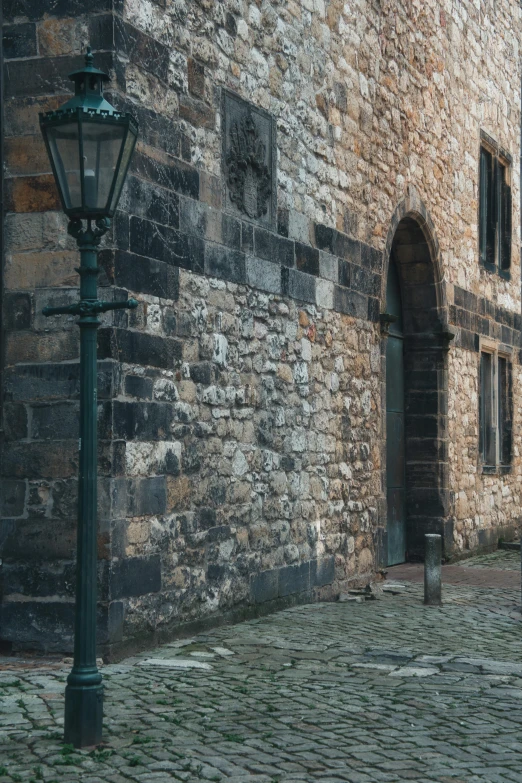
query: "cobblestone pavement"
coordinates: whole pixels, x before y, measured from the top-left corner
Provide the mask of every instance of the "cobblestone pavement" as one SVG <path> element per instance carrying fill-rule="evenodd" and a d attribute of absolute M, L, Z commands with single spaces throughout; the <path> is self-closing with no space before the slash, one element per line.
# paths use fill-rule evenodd
<path fill-rule="evenodd" d="M 522 617 L 517 604 L 520 592 L 462 586 L 445 586 L 443 607 L 423 607 L 421 585 L 387 582 L 378 600 L 308 605 L 166 645 L 103 669 L 106 688 L 105 744 L 97 750 L 76 752 L 61 742 L 63 690 L 68 667 L 32 661 L 23 666 L 8 658 L 0 668 L 0 782 L 113 783 L 214 780 L 236 783 L 274 783 L 278 781 L 337 783 L 364 783 L 371 781 L 431 783 L 496 783 L 522 780 Z"/>

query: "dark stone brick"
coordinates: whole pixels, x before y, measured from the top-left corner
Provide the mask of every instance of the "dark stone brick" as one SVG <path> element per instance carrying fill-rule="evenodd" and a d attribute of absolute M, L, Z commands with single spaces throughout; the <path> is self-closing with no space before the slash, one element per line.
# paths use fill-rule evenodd
<path fill-rule="evenodd" d="M 242 227 L 241 248 L 243 252 L 248 253 L 254 253 L 254 230 L 252 225 L 248 223 L 243 222 Z"/>
<path fill-rule="evenodd" d="M 476 322 L 476 328 L 479 333 L 488 337 L 490 333 L 490 322 L 488 319 L 478 316 L 477 315 Z"/>
<path fill-rule="evenodd" d="M 125 207 L 132 215 L 139 216 L 175 229 L 179 229 L 179 198 L 178 194 L 165 188 L 158 187 L 147 181 L 131 175 L 127 180 L 126 189 L 122 197 L 121 205 Z"/>
<path fill-rule="evenodd" d="M 30 294 L 26 293 L 4 293 L 3 318 L 3 324 L 5 329 L 12 330 L 21 330 L 30 328 L 32 319 L 32 302 Z"/>
<path fill-rule="evenodd" d="M 182 342 L 173 338 L 168 338 L 122 329 L 103 328 L 98 330 L 98 345 L 99 355 L 101 359 L 113 358 L 126 363 L 157 367 L 164 369 L 174 369 L 181 360 L 182 356 Z"/>
<path fill-rule="evenodd" d="M 368 312 L 368 301 L 367 297 L 353 291 L 340 286 L 335 286 L 334 291 L 334 310 L 358 318 L 367 320 Z"/>
<path fill-rule="evenodd" d="M 351 288 L 360 293 L 375 297 L 379 296 L 381 280 L 380 275 L 375 274 L 365 268 L 353 265 L 351 267 Z"/>
<path fill-rule="evenodd" d="M 273 260 L 283 266 L 293 267 L 295 262 L 295 250 L 293 241 L 273 235 L 272 242 Z"/>
<path fill-rule="evenodd" d="M 180 155 L 181 134 L 178 123 L 138 103 L 125 100 L 121 94 L 108 92 L 107 97 L 120 111 L 130 111 L 139 123 L 139 135 L 140 141 L 148 146 L 164 151 L 178 159 Z M 145 178 L 166 188 L 172 188 L 172 183 L 169 174 L 169 163 L 161 163 L 158 170 L 161 174 L 156 178 L 149 176 Z M 147 165 L 143 160 L 143 153 L 135 151 L 131 163 L 131 170 L 135 170 L 135 156 L 140 155 L 138 169 L 142 166 L 145 172 Z M 155 163 L 153 159 L 148 159 L 151 173 Z"/>
<path fill-rule="evenodd" d="M 216 477 L 210 480 L 209 485 L 208 498 L 211 503 L 217 506 L 223 505 L 226 501 L 227 487 L 227 480 L 221 477 Z"/>
<path fill-rule="evenodd" d="M 193 58 L 189 57 L 187 60 L 188 84 L 189 91 L 197 98 L 204 99 L 205 95 L 205 70 L 204 66 Z"/>
<path fill-rule="evenodd" d="M 207 534 L 206 540 L 210 543 L 219 543 L 231 538 L 231 529 L 229 525 L 218 525 L 208 529 Z M 217 557 L 217 551 L 216 554 Z"/>
<path fill-rule="evenodd" d="M 188 269 L 197 273 L 203 273 L 203 264 L 204 244 L 202 239 L 188 235 L 153 222 L 136 217 L 132 217 L 130 221 L 130 250 L 139 255 L 166 262 L 172 265 Z"/>
<path fill-rule="evenodd" d="M 73 644 L 74 612 L 74 601 L 57 601 L 10 601 L 3 604 L 0 608 L 0 624 L 2 639 L 16 641 L 17 644 L 24 644 L 35 650 L 56 651 L 71 651 Z"/>
<path fill-rule="evenodd" d="M 459 343 L 461 347 L 466 350 L 474 351 L 474 352 L 478 351 L 478 347 L 476 337 L 477 337 L 474 333 L 469 331 L 465 329 L 460 329 L 459 333 L 460 339 Z"/>
<path fill-rule="evenodd" d="M 255 228 L 254 233 L 254 241 L 255 239 L 254 247 L 255 255 L 260 258 L 267 260 L 272 260 L 273 253 L 272 246 L 272 234 L 269 232 L 261 228 Z"/>
<path fill-rule="evenodd" d="M 64 596 L 74 597 L 75 591 L 75 579 L 76 571 L 75 564 L 70 562 L 53 564 L 51 569 L 42 563 L 28 563 L 4 564 L 2 570 L 4 595 L 19 594 L 35 597 Z M 103 585 L 104 573 L 107 563 L 98 563 L 98 575 L 99 587 Z"/>
<path fill-rule="evenodd" d="M 382 251 L 364 243 L 361 243 L 361 266 L 374 272 L 380 275 L 382 272 L 382 260 L 383 256 Z"/>
<path fill-rule="evenodd" d="M 28 418 L 26 409 L 24 405 L 19 403 L 6 403 L 4 406 L 4 436 L 6 441 L 15 441 L 24 439 L 28 437 Z"/>
<path fill-rule="evenodd" d="M 115 27 L 113 13 L 107 14 L 99 14 L 92 16 L 89 20 L 89 43 L 94 51 L 99 50 L 113 50 L 115 47 Z"/>
<path fill-rule="evenodd" d="M 179 297 L 179 268 L 155 259 L 151 259 L 121 251 L 116 251 L 114 261 L 113 282 L 122 287 L 134 293 L 144 293 L 176 301 Z"/>
<path fill-rule="evenodd" d="M 54 399 L 79 397 L 79 363 L 60 364 L 50 363 L 42 363 L 21 365 L 8 371 L 5 376 L 6 400 L 18 400 L 35 401 L 39 399 Z M 112 397 L 115 385 L 116 369 L 113 362 L 98 362 L 98 399 Z"/>
<path fill-rule="evenodd" d="M 246 283 L 245 255 L 236 251 L 232 251 L 222 246 L 211 243 L 206 243 L 205 248 L 205 274 L 232 282 L 239 283 Z"/>
<path fill-rule="evenodd" d="M 514 337 L 513 330 L 506 326 L 502 326 L 501 335 L 502 342 L 507 345 L 514 345 L 515 342 Z"/>
<path fill-rule="evenodd" d="M 410 410 L 410 415 L 406 417 L 405 428 L 406 437 L 427 438 L 437 438 L 439 431 L 439 417 L 435 415 L 434 416 L 422 415 L 412 415 Z"/>
<path fill-rule="evenodd" d="M 409 390 L 406 397 L 406 411 L 408 414 L 423 415 L 436 415 L 439 411 L 439 393 L 435 391 L 423 390 L 420 393 L 413 390 Z"/>
<path fill-rule="evenodd" d="M 22 443 L 2 443 L 1 448 L 1 460 L 3 476 L 10 478 L 23 478 L 50 479 L 61 478 L 76 475 L 78 470 L 78 446 L 77 441 L 63 441 L 52 445 L 44 442 Z"/>
<path fill-rule="evenodd" d="M 200 469 L 201 465 L 201 456 L 198 444 L 194 443 L 188 443 L 184 449 L 182 455 L 182 463 L 183 471 L 187 474 L 197 473 Z"/>
<path fill-rule="evenodd" d="M 368 300 L 368 320 L 373 323 L 377 323 L 379 320 L 380 311 L 381 307 L 379 299 L 370 297 Z"/>
<path fill-rule="evenodd" d="M 190 376 L 194 383 L 200 383 L 209 386 L 215 379 L 215 368 L 213 364 L 209 362 L 201 362 L 190 365 Z"/>
<path fill-rule="evenodd" d="M 359 265 L 361 264 L 361 243 L 346 236 L 346 235 L 336 231 L 334 235 L 334 241 L 333 254 Z"/>
<path fill-rule="evenodd" d="M 138 62 L 143 69 L 149 72 L 165 83 L 168 78 L 170 55 L 170 49 L 156 39 L 149 36 L 122 20 L 115 14 L 114 21 L 116 48 L 119 54 L 122 54 L 132 62 Z"/>
<path fill-rule="evenodd" d="M 182 133 L 180 137 L 180 146 L 181 156 L 182 160 L 188 163 L 191 163 L 192 157 L 192 146 L 190 138 L 187 134 Z"/>
<path fill-rule="evenodd" d="M 44 18 L 45 16 L 66 17 L 66 18 L 80 16 L 85 13 L 86 9 L 84 0 L 5 0 L 3 7 L 5 20 L 9 20 L 17 17 L 26 17 L 33 21 Z M 91 14 L 112 10 L 112 0 L 89 0 L 89 7 L 88 9 Z"/>
<path fill-rule="evenodd" d="M 52 57 L 24 60 L 11 60 L 4 63 L 4 72 L 6 97 L 31 97 L 66 94 L 70 93 L 70 82 L 66 74 L 84 67 L 84 55 Z M 113 55 L 109 53 L 98 53 L 96 57 L 96 66 L 106 72 L 111 72 L 113 65 Z M 42 6 L 47 4 L 43 1 Z"/>
<path fill-rule="evenodd" d="M 131 171 L 160 186 L 168 188 L 194 199 L 199 200 L 199 174 L 197 170 L 179 161 L 167 164 L 148 157 L 139 151 L 135 151 L 131 164 Z"/>
<path fill-rule="evenodd" d="M 0 480 L 0 516 L 5 517 L 18 517 L 24 515 L 26 491 L 26 484 L 25 480 L 5 479 Z M 1 531 L 0 532 L 0 545 L 2 540 Z"/>
<path fill-rule="evenodd" d="M 406 500 L 407 508 L 410 509 L 412 514 L 416 515 L 421 513 L 429 517 L 432 516 L 443 517 L 447 515 L 449 508 L 449 501 L 448 492 L 444 490 L 427 488 L 409 488 L 406 492 Z"/>
<path fill-rule="evenodd" d="M 298 270 L 285 267 L 281 267 L 281 279 L 282 293 L 300 301 L 310 302 L 315 304 L 315 277 L 306 274 Z"/>
<path fill-rule="evenodd" d="M 197 510 L 196 515 L 197 529 L 202 531 L 207 530 L 216 526 L 217 522 L 217 516 L 215 508 L 205 508 L 201 508 Z"/>
<path fill-rule="evenodd" d="M 127 375 L 125 378 L 125 395 L 143 399 L 151 400 L 152 394 L 153 383 L 151 379 L 140 376 L 132 375 Z"/>
<path fill-rule="evenodd" d="M 296 565 L 292 565 L 279 569 L 279 596 L 282 597 L 289 595 L 308 591 L 310 588 L 310 562 L 307 562 Z"/>
<path fill-rule="evenodd" d="M 331 253 L 334 253 L 334 237 L 335 231 L 333 228 L 320 224 L 315 223 L 315 244 L 318 249 L 325 250 Z"/>
<path fill-rule="evenodd" d="M 4 20 L 13 19 L 19 16 L 25 16 L 32 21 L 42 19 L 46 16 L 67 17 L 73 17 L 80 16 L 85 13 L 85 4 L 84 0 L 5 0 L 4 5 Z M 89 13 L 94 14 L 112 10 L 112 0 L 89 0 Z"/>
<path fill-rule="evenodd" d="M 214 130 L 216 122 L 216 113 L 209 105 L 188 95 L 182 93 L 179 97 L 179 117 L 197 128 L 201 127 Z"/>
<path fill-rule="evenodd" d="M 110 603 L 108 610 L 108 641 L 111 643 L 115 643 L 123 640 L 124 616 L 124 603 L 121 601 L 114 601 Z"/>
<path fill-rule="evenodd" d="M 171 335 L 177 335 L 177 317 L 175 312 L 173 308 L 169 307 L 165 307 L 163 310 L 163 322 L 165 333 L 170 336 Z"/>
<path fill-rule="evenodd" d="M 333 583 L 335 576 L 335 557 L 332 555 L 327 557 L 321 558 L 310 562 L 310 578 L 311 584 L 319 587 Z"/>
<path fill-rule="evenodd" d="M 2 555 L 6 560 L 23 561 L 29 561 L 73 560 L 76 552 L 76 530 L 75 526 L 76 516 L 67 520 L 53 519 L 52 526 L 47 518 L 35 517 L 30 514 L 28 518 L 14 520 L 10 519 L 0 520 L 0 543 L 2 550 Z"/>
<path fill-rule="evenodd" d="M 113 404 L 113 430 L 115 438 L 129 440 L 137 439 L 146 441 L 164 439 L 169 430 L 172 417 L 172 410 L 170 405 L 164 403 L 128 402 L 115 400 Z"/>
<path fill-rule="evenodd" d="M 495 320 L 500 324 L 507 326 L 512 327 L 513 323 L 513 317 L 512 313 L 499 306 L 495 306 Z"/>
<path fill-rule="evenodd" d="M 161 590 L 161 562 L 159 554 L 146 557 L 135 557 L 123 559 L 112 563 L 110 577 L 110 594 L 112 599 L 144 595 Z"/>
<path fill-rule="evenodd" d="M 76 477 L 68 480 L 60 480 L 55 482 L 52 487 L 52 513 L 53 517 L 66 520 L 75 518 L 77 513 L 78 491 L 78 481 Z"/>
<path fill-rule="evenodd" d="M 228 567 L 224 565 L 213 564 L 209 564 L 207 568 L 207 577 L 209 581 L 220 581 L 224 579 L 227 573 Z"/>
<path fill-rule="evenodd" d="M 237 23 L 235 18 L 233 14 L 227 11 L 225 19 L 225 28 L 227 32 L 231 37 L 235 38 L 237 34 Z"/>
<path fill-rule="evenodd" d="M 165 513 L 167 500 L 166 491 L 166 480 L 165 476 L 162 475 L 139 479 L 136 483 L 135 498 L 135 508 L 137 516 L 145 516 L 160 515 Z"/>
<path fill-rule="evenodd" d="M 464 328 L 465 329 L 470 330 L 472 327 L 472 314 L 468 311 L 461 308 L 455 308 L 455 324 Z"/>
<path fill-rule="evenodd" d="M 315 248 L 296 242 L 295 245 L 295 258 L 296 268 L 305 273 L 317 276 L 319 273 L 319 251 Z"/>
<path fill-rule="evenodd" d="M 235 218 L 223 212 L 222 219 L 222 242 L 228 247 L 237 250 L 241 250 L 241 222 Z"/>
<path fill-rule="evenodd" d="M 339 280 L 338 279 L 339 284 L 347 288 L 349 288 L 351 284 L 351 265 L 349 262 L 339 258 L 338 270 Z"/>
<path fill-rule="evenodd" d="M 251 577 L 250 586 L 250 590 L 251 598 L 254 603 L 262 603 L 276 599 L 279 595 L 279 569 L 274 569 L 261 572 Z"/>
<path fill-rule="evenodd" d="M 457 286 L 454 286 L 454 302 L 457 307 L 461 307 L 471 312 L 475 312 L 479 311 L 477 299 L 475 295 Z"/>
<path fill-rule="evenodd" d="M 3 29 L 3 54 L 5 59 L 32 57 L 37 54 L 36 29 L 35 24 L 25 23 L 23 24 L 5 25 Z"/>
<path fill-rule="evenodd" d="M 34 406 L 32 410 L 31 433 L 31 437 L 36 440 L 42 439 L 53 440 L 57 439 L 78 438 L 79 430 L 79 407 L 78 403 L 72 402 L 69 403 L 65 402 L 51 405 L 39 406 Z"/>
<path fill-rule="evenodd" d="M 288 472 L 295 470 L 296 463 L 294 458 L 288 455 L 281 455 L 281 466 L 283 470 Z"/>
<path fill-rule="evenodd" d="M 279 208 L 277 215 L 277 231 L 279 235 L 283 237 L 288 238 L 289 228 L 289 210 L 287 209 Z"/>

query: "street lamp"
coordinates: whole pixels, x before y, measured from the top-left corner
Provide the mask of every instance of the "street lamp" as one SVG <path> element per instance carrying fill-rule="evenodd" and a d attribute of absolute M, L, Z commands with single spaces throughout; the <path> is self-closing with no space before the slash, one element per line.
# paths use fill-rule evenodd
<path fill-rule="evenodd" d="M 97 555 L 97 341 L 98 313 L 121 308 L 135 308 L 139 303 L 133 299 L 121 302 L 104 302 L 97 299 L 97 257 L 100 240 L 110 227 L 110 218 L 114 215 L 129 166 L 138 133 L 137 123 L 130 114 L 119 112 L 104 99 L 101 86 L 110 77 L 93 66 L 93 56 L 88 46 L 83 69 L 69 75 L 75 86 L 75 95 L 59 109 L 40 115 L 40 125 L 64 211 L 70 219 L 67 232 L 76 239 L 80 254 L 80 301 L 67 307 L 45 307 L 43 315 L 70 314 L 79 315 L 80 337 L 80 419 L 76 598 L 74 640 L 74 663 L 68 678 L 65 693 L 64 741 L 80 748 L 99 744 L 102 738 L 103 696 L 102 678 L 96 664 Z"/>

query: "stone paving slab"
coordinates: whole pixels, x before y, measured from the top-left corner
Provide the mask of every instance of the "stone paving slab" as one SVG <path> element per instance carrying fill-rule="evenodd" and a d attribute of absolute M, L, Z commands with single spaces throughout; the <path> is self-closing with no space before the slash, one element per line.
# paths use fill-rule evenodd
<path fill-rule="evenodd" d="M 521 579 L 520 573 L 512 570 L 488 569 L 478 569 L 456 565 L 442 565 L 442 584 L 457 585 L 467 585 L 479 587 L 490 587 L 498 589 L 515 590 L 520 587 Z M 424 565 L 410 563 L 388 568 L 388 579 L 420 583 L 424 581 Z"/>
<path fill-rule="evenodd" d="M 468 783 L 522 782 L 522 617 L 518 604 L 519 592 L 461 585 L 445 587 L 443 607 L 424 607 L 421 585 L 409 583 L 370 602 L 307 605 L 170 644 L 103 668 L 105 687 L 105 742 L 99 749 L 77 752 L 62 743 L 63 691 L 69 667 L 52 662 L 0 671 L 0 783 L 101 783 L 159 783 L 208 780 L 250 783 L 365 783 L 369 782 Z M 170 661 L 206 662 L 210 668 L 172 668 Z M 149 659 L 166 661 L 168 665 L 141 665 Z"/>
<path fill-rule="evenodd" d="M 464 560 L 457 564 L 442 565 L 442 584 L 465 585 L 513 590 L 520 589 L 521 581 L 521 561 L 519 552 L 499 550 L 498 551 Z M 406 563 L 400 565 L 387 568 L 387 579 L 414 582 L 424 582 L 424 565 L 420 563 Z"/>

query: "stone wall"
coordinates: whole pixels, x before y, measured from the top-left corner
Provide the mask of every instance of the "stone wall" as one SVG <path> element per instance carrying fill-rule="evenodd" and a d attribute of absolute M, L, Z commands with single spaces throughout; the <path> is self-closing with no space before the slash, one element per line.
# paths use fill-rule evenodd
<path fill-rule="evenodd" d="M 127 291 L 141 301 L 137 312 L 105 315 L 99 334 L 100 377 L 100 639 L 107 652 L 172 633 L 182 623 L 299 600 L 335 596 L 350 579 L 365 583 L 385 561 L 386 525 L 383 394 L 384 367 L 379 315 L 384 309 L 388 256 L 400 217 L 411 215 L 426 236 L 437 294 L 436 333 L 456 332 L 448 357 L 437 358 L 438 430 L 430 435 L 449 471 L 437 486 L 437 515 L 448 555 L 495 542 L 496 530 L 509 531 L 519 522 L 520 332 L 520 94 L 520 7 L 506 0 L 476 3 L 373 0 L 261 3 L 203 0 L 98 0 L 89 4 L 11 0 L 4 9 L 5 72 L 6 238 L 4 333 L 6 344 L 1 547 L 3 596 L 0 637 L 16 646 L 71 647 L 77 453 L 78 335 L 73 319 L 42 319 L 41 308 L 77 297 L 76 254 L 67 233 L 38 129 L 37 112 L 61 105 L 69 88 L 64 75 L 81 65 L 80 51 L 89 38 L 99 66 L 111 72 L 110 100 L 139 118 L 140 139 L 114 227 L 100 255 L 104 296 L 122 298 Z M 222 88 L 243 97 L 275 119 L 277 180 L 272 189 L 273 220 L 252 219 L 233 208 L 224 186 Z M 513 347 L 515 407 L 514 463 L 510 474 L 483 476 L 478 460 L 477 354 L 481 334 Z M 512 155 L 513 251 L 510 280 L 488 272 L 477 261 L 478 160 L 481 129 Z"/>

